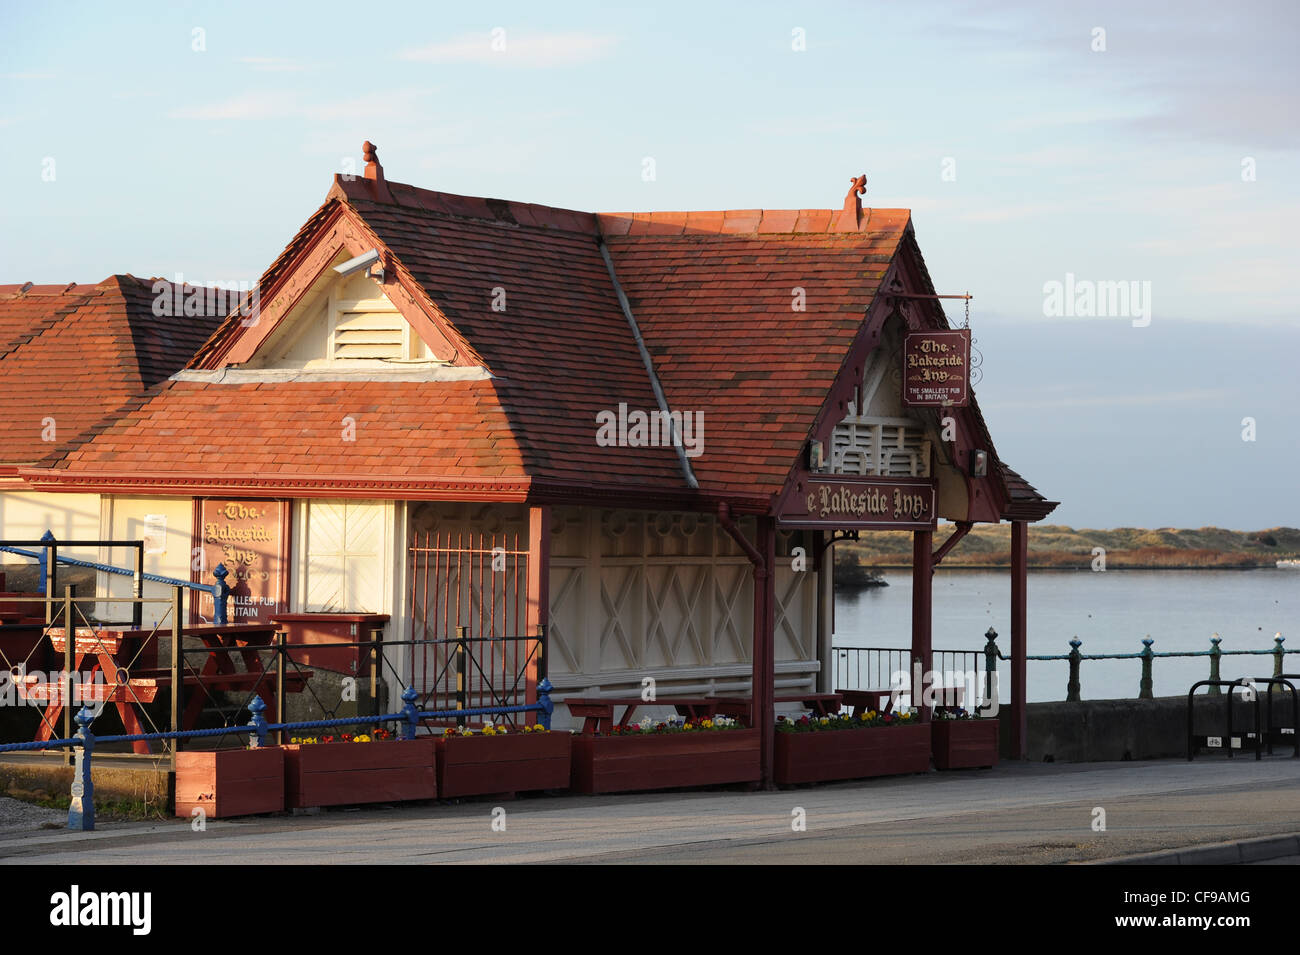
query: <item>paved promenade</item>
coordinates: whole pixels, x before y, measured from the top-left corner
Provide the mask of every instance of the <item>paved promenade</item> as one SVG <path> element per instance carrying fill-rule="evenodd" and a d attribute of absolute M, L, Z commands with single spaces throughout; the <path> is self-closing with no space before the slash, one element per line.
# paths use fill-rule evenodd
<path fill-rule="evenodd" d="M 1300 831 L 1300 760 L 1273 757 L 1258 763 L 1251 759 L 1080 764 L 1005 764 L 993 770 L 946 773 L 760 793 L 721 792 L 589 797 L 536 797 L 510 801 L 412 805 L 208 823 L 206 832 L 196 832 L 183 820 L 152 824 L 104 823 L 94 834 L 42 831 L 0 833 L 0 864 L 154 864 L 581 863 L 1050 863 L 1082 861 Z M 493 808 L 504 808 L 505 832 L 493 830 Z M 1092 829 L 1097 807 L 1105 811 L 1105 832 Z M 806 815 L 806 832 L 791 829 L 798 809 Z"/>

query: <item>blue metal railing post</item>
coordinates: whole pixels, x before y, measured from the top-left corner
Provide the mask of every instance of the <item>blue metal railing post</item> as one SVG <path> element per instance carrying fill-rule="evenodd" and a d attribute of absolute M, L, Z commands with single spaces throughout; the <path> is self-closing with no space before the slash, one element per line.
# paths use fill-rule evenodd
<path fill-rule="evenodd" d="M 550 730 L 554 703 L 549 696 L 554 688 L 548 678 L 544 677 L 537 685 L 538 704 L 541 708 L 539 714 L 539 721 L 545 730 Z"/>
<path fill-rule="evenodd" d="M 43 592 L 52 595 L 57 584 L 58 564 L 56 540 L 51 530 L 47 529 L 40 539 L 46 546 L 39 552 L 46 556 L 45 565 L 42 576 L 43 584 Z"/>
<path fill-rule="evenodd" d="M 37 552 L 39 591 L 41 595 L 46 595 L 49 593 L 48 584 L 48 551 L 44 548 Z"/>
<path fill-rule="evenodd" d="M 95 740 L 91 725 L 95 716 L 89 707 L 83 705 L 76 715 L 79 730 L 76 737 L 80 744 L 80 748 L 76 755 L 70 801 L 67 828 L 76 831 L 94 831 L 94 797 L 91 764 Z"/>
<path fill-rule="evenodd" d="M 267 724 L 263 714 L 266 706 L 260 695 L 255 695 L 249 704 L 249 709 L 252 714 L 249 724 L 256 739 L 250 739 L 250 748 L 262 748 L 266 746 Z"/>
<path fill-rule="evenodd" d="M 1274 671 L 1273 676 L 1276 678 L 1281 677 L 1285 668 L 1284 666 L 1285 650 L 1283 646 L 1285 638 L 1278 632 L 1275 636 L 1275 647 L 1272 651 L 1274 655 Z"/>
<path fill-rule="evenodd" d="M 217 581 L 213 594 L 214 603 L 213 624 L 220 625 L 225 625 L 229 623 L 227 613 L 228 598 L 232 588 L 225 582 L 229 572 L 223 563 L 219 563 L 213 571 L 213 575 Z"/>
<path fill-rule="evenodd" d="M 414 703 L 418 696 L 413 687 L 408 685 L 401 695 L 404 705 L 401 711 L 402 723 L 400 738 L 406 740 L 414 739 L 417 725 L 419 720 L 419 715 Z"/>

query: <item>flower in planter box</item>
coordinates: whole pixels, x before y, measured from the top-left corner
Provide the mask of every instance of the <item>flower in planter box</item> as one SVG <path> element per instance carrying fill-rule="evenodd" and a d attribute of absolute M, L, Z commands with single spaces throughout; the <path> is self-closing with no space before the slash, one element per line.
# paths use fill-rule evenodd
<path fill-rule="evenodd" d="M 937 721 L 964 720 L 982 720 L 988 718 L 982 716 L 977 712 L 971 712 L 959 707 L 937 707 L 933 714 L 933 719 Z"/>
<path fill-rule="evenodd" d="M 655 722 L 647 717 L 638 722 L 624 726 L 616 724 L 609 730 L 609 735 L 664 735 L 690 732 L 691 733 L 712 732 L 742 728 L 736 719 L 723 716 L 717 716 L 698 720 L 679 717 L 672 719 Z M 534 731 L 546 732 L 545 728 L 535 727 Z"/>
<path fill-rule="evenodd" d="M 806 714 L 794 720 L 782 716 L 777 718 L 776 731 L 786 733 L 819 732 L 901 725 L 908 725 L 916 721 L 916 713 L 910 710 L 899 713 L 889 713 L 881 714 L 873 710 L 862 712 L 856 717 L 839 714 L 817 717 Z"/>

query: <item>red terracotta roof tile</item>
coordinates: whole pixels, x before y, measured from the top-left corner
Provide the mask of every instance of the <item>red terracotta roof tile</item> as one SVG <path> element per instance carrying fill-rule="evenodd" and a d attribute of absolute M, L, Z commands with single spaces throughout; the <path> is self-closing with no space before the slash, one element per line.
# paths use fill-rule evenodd
<path fill-rule="evenodd" d="M 0 415 L 6 423 L 0 465 L 29 464 L 40 460 L 65 442 L 79 438 L 132 398 L 182 367 L 218 323 L 211 318 L 154 316 L 154 281 L 114 275 L 97 285 L 37 286 L 0 286 Z"/>

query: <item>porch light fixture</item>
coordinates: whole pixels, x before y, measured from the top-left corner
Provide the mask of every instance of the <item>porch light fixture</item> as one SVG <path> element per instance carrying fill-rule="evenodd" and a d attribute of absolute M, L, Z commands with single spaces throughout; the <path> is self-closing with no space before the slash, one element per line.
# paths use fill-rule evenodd
<path fill-rule="evenodd" d="M 377 248 L 372 249 L 334 267 L 334 271 L 340 275 L 346 277 L 364 269 L 380 260 L 380 254 Z M 382 277 L 382 265 L 378 270 Z"/>
<path fill-rule="evenodd" d="M 987 451 L 981 450 L 970 450 L 969 472 L 971 477 L 979 478 L 986 477 L 988 472 L 988 455 Z"/>

